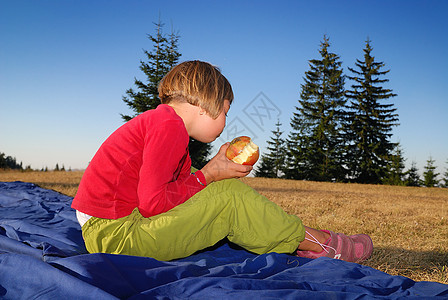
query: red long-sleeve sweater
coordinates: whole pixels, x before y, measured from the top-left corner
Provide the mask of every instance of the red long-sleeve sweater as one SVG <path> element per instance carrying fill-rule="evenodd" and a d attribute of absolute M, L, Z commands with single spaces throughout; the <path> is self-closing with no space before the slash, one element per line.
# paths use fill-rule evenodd
<path fill-rule="evenodd" d="M 144 217 L 149 217 L 165 212 L 182 203 L 204 188 L 205 177 L 199 170 L 195 175 L 191 174 L 191 162 L 188 149 L 189 137 L 183 121 L 170 106 L 161 104 L 156 109 L 148 111 L 134 118 L 115 131 L 101 146 L 91 161 L 82 178 L 76 195 L 71 206 L 76 210 L 95 217 L 109 219 L 117 219 L 128 215 L 137 207 Z"/>

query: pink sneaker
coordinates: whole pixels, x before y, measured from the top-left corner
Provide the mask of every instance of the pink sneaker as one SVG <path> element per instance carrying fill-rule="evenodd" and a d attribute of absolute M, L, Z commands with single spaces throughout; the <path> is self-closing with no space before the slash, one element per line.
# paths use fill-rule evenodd
<path fill-rule="evenodd" d="M 330 234 L 330 238 L 323 244 L 319 243 L 315 237 L 313 242 L 320 244 L 324 250 L 320 252 L 306 251 L 297 250 L 297 256 L 315 259 L 319 257 L 328 257 L 336 259 L 340 259 L 345 261 L 358 263 L 367 259 L 371 256 L 373 249 L 373 243 L 370 237 L 365 234 L 360 234 L 348 236 L 341 233 L 336 233 L 326 230 L 321 230 Z"/>

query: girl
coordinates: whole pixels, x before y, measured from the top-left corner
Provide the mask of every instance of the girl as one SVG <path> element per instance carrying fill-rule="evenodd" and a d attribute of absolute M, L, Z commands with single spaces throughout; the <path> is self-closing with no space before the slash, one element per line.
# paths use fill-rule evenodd
<path fill-rule="evenodd" d="M 189 137 L 207 143 L 214 141 L 224 130 L 227 113 L 233 100 L 233 92 L 230 84 L 217 68 L 203 61 L 187 61 L 176 66 L 164 77 L 159 86 L 159 94 L 162 104 L 155 109 L 141 114 L 119 128 L 101 145 L 84 174 L 72 204 L 81 225 L 87 250 L 91 253 L 99 252 L 152 257 L 159 260 L 170 260 L 185 257 L 214 244 L 226 237 L 231 241 L 250 251 L 259 254 L 270 252 L 289 253 L 296 252 L 298 256 L 313 258 L 325 256 L 358 263 L 370 257 L 373 247 L 370 237 L 364 234 L 348 236 L 330 231 L 321 231 L 304 226 L 297 216 L 287 214 L 279 207 L 236 178 L 247 176 L 253 167 L 234 163 L 224 156 L 229 143 L 224 144 L 216 155 L 200 170 L 192 169 L 188 148 Z"/>

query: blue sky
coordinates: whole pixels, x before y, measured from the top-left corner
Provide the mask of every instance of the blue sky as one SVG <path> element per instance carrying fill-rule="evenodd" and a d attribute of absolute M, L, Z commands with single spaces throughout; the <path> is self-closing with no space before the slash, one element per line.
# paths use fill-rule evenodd
<path fill-rule="evenodd" d="M 381 1 L 239 1 L 105 1 L 46 0 L 38 1 L 15 1 L 1 0 L 0 5 L 0 151 L 34 168 L 53 167 L 58 163 L 72 169 L 85 168 L 100 145 L 114 130 L 123 124 L 120 115 L 131 113 L 122 98 L 128 88 L 133 87 L 134 77 L 144 80 L 138 61 L 145 58 L 143 51 L 153 49 L 146 35 L 155 33 L 154 22 L 161 18 L 166 34 L 173 29 L 180 34 L 181 60 L 200 59 L 218 65 L 234 87 L 235 100 L 228 117 L 229 126 L 215 145 L 219 145 L 237 133 L 250 134 L 263 149 L 278 118 L 286 136 L 305 72 L 309 70 L 308 60 L 319 57 L 318 50 L 324 35 L 330 37 L 330 50 L 340 56 L 346 74 L 350 74 L 346 68 L 354 66 L 356 59 L 362 59 L 366 38 L 371 39 L 375 60 L 384 62 L 391 71 L 384 77 L 390 80 L 384 87 L 391 88 L 398 96 L 393 99 L 401 124 L 394 129 L 393 140 L 401 143 L 408 165 L 415 160 L 421 173 L 428 157 L 434 158 L 441 174 L 448 168 L 448 97 L 445 91 L 448 81 L 448 60 L 446 54 L 448 47 L 448 1 Z"/>

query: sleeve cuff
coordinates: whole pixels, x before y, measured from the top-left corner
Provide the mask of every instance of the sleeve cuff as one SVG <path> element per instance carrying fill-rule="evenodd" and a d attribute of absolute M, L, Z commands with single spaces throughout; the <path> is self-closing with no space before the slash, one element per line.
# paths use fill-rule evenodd
<path fill-rule="evenodd" d="M 193 174 L 196 178 L 199 184 L 200 184 L 205 187 L 206 185 L 207 187 L 207 184 L 204 174 L 199 170 L 193 173 Z"/>

